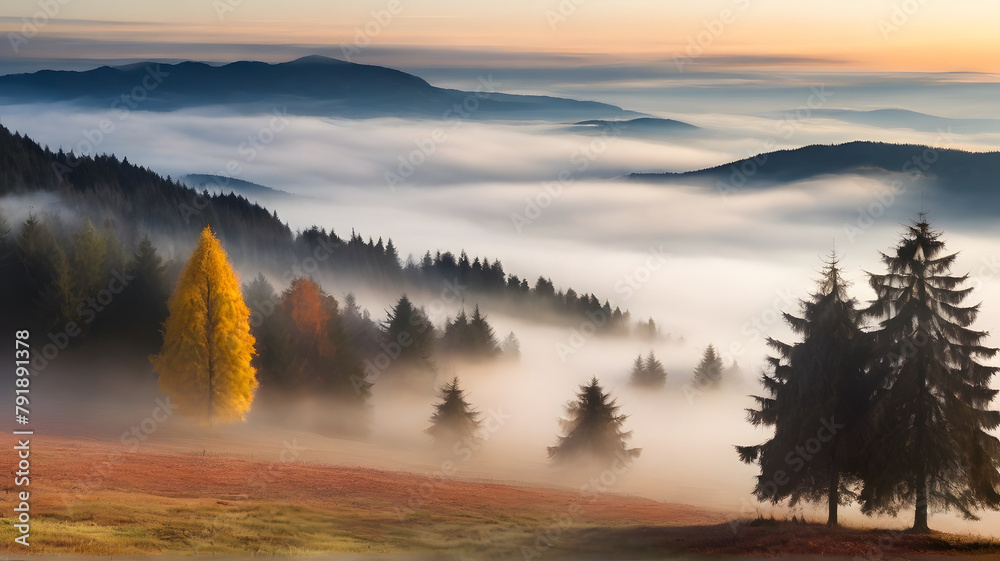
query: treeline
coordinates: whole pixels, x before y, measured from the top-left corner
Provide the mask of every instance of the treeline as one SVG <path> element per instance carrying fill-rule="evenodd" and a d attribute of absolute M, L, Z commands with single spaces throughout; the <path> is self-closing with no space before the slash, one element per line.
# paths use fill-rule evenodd
<path fill-rule="evenodd" d="M 569 322 L 591 321 L 599 333 L 607 335 L 631 335 L 653 338 L 661 336 L 652 320 L 634 322 L 629 311 L 611 306 L 607 300 L 601 301 L 595 294 L 579 293 L 572 288 L 558 289 L 550 278 L 540 276 L 533 281 L 505 271 L 500 260 L 476 256 L 470 258 L 464 250 L 457 255 L 449 251 L 426 252 L 418 261 L 411 256 L 402 262 L 392 239 L 366 240 L 354 231 L 346 241 L 332 231 L 313 226 L 296 237 L 296 253 L 302 259 L 290 269 L 308 268 L 336 273 L 341 278 L 368 282 L 387 290 L 420 292 L 432 294 L 442 290 L 454 290 L 488 298 L 504 310 L 530 319 Z"/>
<path fill-rule="evenodd" d="M 498 308 L 535 320 L 575 324 L 598 317 L 604 321 L 592 322 L 601 334 L 657 336 L 650 322 L 633 322 L 628 311 L 618 309 L 594 294 L 582 294 L 571 288 L 557 289 L 549 278 L 539 277 L 533 281 L 505 271 L 499 260 L 446 251 L 425 254 L 419 259 L 402 259 L 392 240 L 366 239 L 354 232 L 346 239 L 317 226 L 295 233 L 269 210 L 237 194 L 199 192 L 111 154 L 92 157 L 52 151 L 23 136 L 0 126 L 0 196 L 52 193 L 60 198 L 56 208 L 66 209 L 73 216 L 113 228 L 126 253 L 136 251 L 138 242 L 148 233 L 166 252 L 166 258 L 182 255 L 196 244 L 200 232 L 209 224 L 226 247 L 232 261 L 248 270 L 286 271 L 285 281 L 297 276 L 334 274 L 347 285 L 351 283 L 398 293 L 429 294 L 456 287 L 476 298 L 489 297 Z M 42 220 L 53 231 L 76 228 L 75 224 L 64 225 L 54 214 Z"/>
<path fill-rule="evenodd" d="M 128 249 L 109 220 L 98 226 L 86 221 L 72 228 L 52 214 L 42 218 L 32 215 L 15 229 L 0 216 L 0 280 L 8 300 L 4 320 L 45 335 L 42 348 L 52 344 L 53 351 L 36 353 L 35 370 L 44 369 L 47 355 L 56 354 L 84 339 L 106 341 L 142 355 L 158 351 L 163 343 L 161 328 L 167 318 L 167 302 L 182 273 L 178 263 L 165 261 L 148 236 L 142 238 L 133 250 Z M 242 296 L 251 310 L 251 328 L 258 342 L 257 361 L 264 389 L 327 390 L 330 395 L 362 400 L 367 394 L 367 377 L 414 369 L 433 374 L 436 360 L 458 358 L 466 360 L 517 358 L 520 346 L 513 332 L 500 341 L 485 315 L 476 304 L 470 317 L 464 309 L 438 328 L 429 321 L 425 312 L 403 294 L 384 320 L 378 322 L 347 293 L 342 304 L 322 289 L 318 282 L 305 277 L 296 277 L 280 295 L 263 274 L 242 286 Z M 380 357 L 391 351 L 401 338 L 415 341 L 398 354 L 390 352 L 392 367 L 381 365 Z"/>

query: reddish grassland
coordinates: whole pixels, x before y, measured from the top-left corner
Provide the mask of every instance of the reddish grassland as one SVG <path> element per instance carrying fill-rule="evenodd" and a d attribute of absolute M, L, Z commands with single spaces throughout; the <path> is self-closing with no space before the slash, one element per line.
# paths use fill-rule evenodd
<path fill-rule="evenodd" d="M 304 555 L 322 552 L 393 554 L 453 553 L 488 558 L 543 558 L 591 556 L 606 558 L 664 558 L 683 552 L 761 556 L 811 554 L 862 556 L 873 559 L 904 554 L 980 554 L 982 559 L 998 556 L 1000 542 L 941 534 L 918 536 L 876 530 L 830 529 L 814 524 L 766 521 L 735 522 L 725 513 L 617 494 L 585 494 L 573 489 L 431 478 L 413 473 L 305 462 L 263 462 L 246 456 L 145 449 L 122 454 L 120 445 L 91 440 L 38 437 L 31 458 L 31 548 L 16 545 L 12 519 L 6 517 L 0 526 L 3 551 L 9 554 L 257 554 Z M 12 477 L 0 497 L 0 506 L 7 517 L 14 511 L 15 497 Z M 14 472 L 14 457 L 7 453 L 1 461 L 5 474 Z"/>

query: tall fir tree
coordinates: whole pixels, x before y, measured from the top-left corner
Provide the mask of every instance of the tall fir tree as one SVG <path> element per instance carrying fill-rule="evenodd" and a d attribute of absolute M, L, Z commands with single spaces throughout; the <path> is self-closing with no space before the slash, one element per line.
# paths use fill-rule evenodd
<path fill-rule="evenodd" d="M 387 318 L 383 325 L 386 351 L 392 361 L 388 371 L 407 371 L 420 377 L 430 378 L 436 370 L 432 357 L 434 351 L 435 331 L 434 327 L 422 309 L 414 305 L 407 295 L 403 294 L 387 314 Z"/>
<path fill-rule="evenodd" d="M 641 354 L 637 356 L 633 364 L 630 381 L 635 386 L 651 388 L 659 388 L 664 386 L 667 374 L 662 362 L 657 359 L 654 352 L 651 349 L 644 360 Z"/>
<path fill-rule="evenodd" d="M 828 506 L 828 525 L 837 526 L 838 506 L 854 496 L 864 460 L 859 454 L 865 433 L 865 420 L 873 389 L 867 370 L 871 353 L 870 337 L 862 331 L 862 319 L 855 300 L 850 297 L 835 253 L 827 262 L 810 300 L 801 302 L 801 317 L 784 312 L 783 317 L 795 333 L 802 336 L 802 342 L 790 345 L 769 337 L 767 343 L 778 354 L 768 359 L 773 374 L 762 374 L 761 383 L 769 395 L 755 397 L 758 409 L 748 409 L 748 419 L 754 426 L 774 427 L 774 437 L 760 445 L 735 447 L 741 460 L 749 464 L 758 463 L 761 469 L 754 491 L 759 500 L 776 503 L 788 498 L 793 506 L 801 501 L 818 502 L 825 500 Z"/>
<path fill-rule="evenodd" d="M 133 278 L 121 293 L 120 321 L 126 325 L 118 327 L 127 329 L 131 338 L 147 352 L 153 352 L 162 345 L 162 334 L 159 329 L 168 316 L 167 302 L 170 294 L 166 279 L 166 266 L 148 235 L 141 240 L 132 256 L 128 267 Z"/>
<path fill-rule="evenodd" d="M 872 439 L 868 446 L 871 469 L 866 473 L 861 499 L 864 512 L 895 512 L 905 504 L 914 505 L 914 531 L 928 532 L 928 507 L 957 510 L 964 518 L 975 519 L 974 509 L 1000 507 L 1000 440 L 987 432 L 1000 426 L 1000 412 L 988 409 L 997 392 L 988 385 L 998 369 L 978 362 L 995 356 L 998 350 L 982 344 L 988 333 L 971 329 L 979 311 L 979 305 L 962 306 L 974 288 L 963 287 L 969 275 L 954 276 L 950 272 L 958 254 L 944 254 L 945 244 L 922 212 L 890 253 L 881 255 L 887 271 L 883 274 L 870 274 L 870 283 L 877 296 L 865 315 L 881 321 L 875 335 L 884 375 L 874 402 Z"/>
<path fill-rule="evenodd" d="M 589 383 L 581 386 L 575 400 L 568 403 L 566 407 L 566 417 L 559 420 L 563 435 L 559 436 L 556 445 L 548 448 L 548 456 L 556 464 L 569 462 L 594 463 L 601 465 L 609 465 L 617 460 L 625 464 L 629 464 L 640 455 L 641 449 L 635 448 L 628 448 L 626 443 L 632 436 L 631 431 L 624 431 L 623 426 L 628 416 L 619 412 L 620 407 L 600 385 L 595 376 Z"/>
<path fill-rule="evenodd" d="M 500 355 L 500 345 L 496 338 L 494 330 L 486 320 L 486 316 L 481 313 L 478 305 L 476 305 L 472 316 L 469 321 L 469 325 L 472 341 L 471 353 L 476 356 L 486 358 L 492 358 Z"/>
<path fill-rule="evenodd" d="M 83 291 L 88 294 L 95 292 L 105 284 L 104 273 L 104 265 L 108 252 L 105 239 L 89 221 L 75 234 L 71 262 L 78 281 Z"/>
<path fill-rule="evenodd" d="M 380 346 L 383 335 L 377 323 L 372 319 L 370 314 L 366 309 L 362 309 L 353 293 L 349 293 L 345 296 L 344 303 L 343 322 L 344 332 L 348 345 L 361 357 L 372 357 L 383 351 Z M 364 380 L 359 378 L 358 383 L 364 385 Z"/>
<path fill-rule="evenodd" d="M 251 332 L 255 339 L 256 355 L 253 360 L 262 391 L 280 389 L 286 389 L 286 374 L 295 357 L 291 341 L 290 330 L 281 311 L 281 298 L 275 290 L 273 286 L 263 274 L 259 273 L 252 281 L 243 285 L 242 289 L 245 301 L 251 312 L 250 318 Z"/>
<path fill-rule="evenodd" d="M 706 347 L 701 360 L 694 371 L 693 381 L 693 385 L 700 389 L 714 389 L 720 387 L 722 382 L 722 376 L 724 369 L 723 363 L 714 346 L 710 344 Z"/>
<path fill-rule="evenodd" d="M 465 393 L 459 386 L 459 380 L 456 375 L 452 381 L 438 388 L 439 403 L 434 405 L 435 410 L 430 419 L 431 425 L 426 431 L 433 439 L 437 446 L 450 449 L 457 441 L 477 439 L 477 432 L 481 423 L 479 418 L 480 414 L 468 403 Z"/>
<path fill-rule="evenodd" d="M 160 354 L 150 357 L 155 370 L 159 373 L 159 388 L 176 401 L 180 413 L 206 424 L 242 421 L 251 406 L 258 383 L 251 360 L 255 352 L 249 322 L 250 311 L 244 302 L 237 277 L 221 244 L 207 226 L 202 232 L 198 244 L 181 274 L 173 294 L 168 303 L 169 314 L 163 332 L 164 343 Z"/>
<path fill-rule="evenodd" d="M 500 347 L 502 358 L 510 360 L 519 360 L 521 355 L 520 343 L 517 337 L 512 330 L 504 339 L 501 343 Z"/>
<path fill-rule="evenodd" d="M 442 350 L 453 353 L 465 353 L 472 345 L 471 331 L 469 327 L 468 317 L 463 307 L 453 320 L 446 323 L 440 342 Z"/>

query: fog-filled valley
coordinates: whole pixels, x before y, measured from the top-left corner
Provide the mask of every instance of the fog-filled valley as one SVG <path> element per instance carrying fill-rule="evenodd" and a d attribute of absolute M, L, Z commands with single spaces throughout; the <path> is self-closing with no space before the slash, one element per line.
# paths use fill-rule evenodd
<path fill-rule="evenodd" d="M 827 85 L 787 73 L 772 88 L 755 85 L 763 77 L 746 72 L 746 96 L 722 97 L 734 76 L 685 74 L 680 85 L 641 80 L 639 69 L 623 78 L 557 74 L 547 83 L 529 69 L 496 69 L 497 91 L 593 100 L 699 128 L 678 130 L 659 122 L 645 128 L 552 119 L 491 119 L 469 112 L 439 119 L 389 116 L 356 119 L 291 114 L 279 99 L 262 112 L 200 107 L 150 111 L 137 99 L 132 110 L 73 103 L 17 103 L 0 107 L 0 124 L 52 149 L 82 156 L 108 154 L 177 181 L 191 173 L 221 176 L 212 193 L 242 192 L 227 177 L 282 191 L 243 193 L 288 226 L 290 237 L 316 226 L 358 244 L 393 242 L 401 274 L 388 280 L 359 266 L 345 274 L 302 242 L 303 254 L 277 243 L 259 256 L 227 247 L 243 287 L 262 274 L 280 296 L 297 277 L 308 277 L 334 298 L 343 314 L 349 293 L 375 326 L 387 326 L 403 291 L 424 311 L 440 337 L 458 314 L 480 308 L 499 342 L 512 332 L 519 343 L 519 356 L 476 359 L 434 351 L 434 371 L 415 385 L 369 368 L 370 396 L 364 406 L 349 406 L 318 392 L 304 397 L 267 392 L 266 382 L 245 423 L 206 429 L 173 415 L 140 444 L 145 449 L 244 454 L 275 461 L 291 440 L 303 449 L 300 460 L 408 471 L 433 477 L 445 460 L 457 465 L 454 478 L 580 488 L 602 473 L 551 465 L 545 448 L 555 445 L 566 403 L 594 376 L 617 401 L 640 456 L 625 471 L 602 483 L 608 490 L 752 517 L 759 515 L 823 521 L 823 505 L 760 504 L 752 495 L 758 468 L 740 462 L 733 446 L 762 443 L 772 430 L 750 426 L 745 411 L 764 390 L 758 379 L 767 368 L 768 337 L 791 343 L 799 341 L 781 314 L 800 315 L 800 300 L 810 298 L 833 250 L 854 297 L 863 305 L 876 297 L 867 274 L 885 272 L 879 253 L 893 251 L 904 231 L 923 211 L 957 258 L 952 270 L 975 289 L 968 304 L 982 302 L 975 328 L 996 333 L 1000 320 L 1000 262 L 994 213 L 972 187 L 955 189 L 936 181 L 934 167 L 944 149 L 984 153 L 996 150 L 1000 120 L 963 129 L 963 118 L 1000 118 L 994 106 L 995 84 L 953 83 L 938 75 L 885 77 L 833 75 Z M 150 414 L 161 394 L 146 354 L 85 335 L 36 374 L 40 426 L 73 438 L 114 441 Z M 777 150 L 861 140 L 922 146 L 893 169 L 866 167 L 763 185 L 751 183 L 767 161 L 734 169 L 723 180 L 644 181 L 630 174 L 697 171 Z M 595 295 L 595 305 L 628 312 L 627 326 L 617 332 L 598 332 L 610 317 L 552 308 L 525 293 L 466 285 L 444 274 L 420 285 L 423 259 L 444 253 L 502 264 L 503 275 L 516 275 L 535 291 L 538 277 L 550 280 L 557 295 Z M 427 432 L 438 387 L 456 377 L 488 428 L 481 447 L 434 452 Z M 166 226 L 126 230 L 127 214 L 115 215 L 125 253 L 132 255 L 147 232 L 174 283 L 195 246 L 203 209 L 193 198 L 189 206 L 156 209 L 153 214 L 191 232 L 180 242 Z M 0 209 L 14 237 L 32 215 L 65 226 L 67 241 L 92 222 L 99 229 L 106 219 L 71 198 L 47 192 L 17 192 L 0 197 Z M 1000 537 L 1000 515 L 988 510 L 978 522 L 931 510 L 934 529 Z M 638 387 L 629 380 L 634 360 L 653 351 L 667 373 L 663 387 Z M 415 66 L 432 84 L 472 91 L 481 72 Z M 726 374 L 717 388 L 700 386 L 693 374 L 709 344 L 718 350 Z M 897 517 L 864 517 L 856 505 L 842 509 L 845 523 L 906 528 L 913 516 L 905 507 Z M 966 102 L 940 111 L 927 82 Z M 996 179 L 971 172 L 969 181 L 991 202 Z M 875 116 L 861 111 L 899 109 L 936 115 L 941 120 L 918 120 L 909 113 Z M 361 432 L 338 431 L 342 415 L 365 426 Z M 359 360 L 367 368 L 392 341 Z M 420 490 L 401 509 L 420 509 Z M 277 320 L 266 310 L 260 323 Z M 652 318 L 655 332 L 642 331 Z"/>

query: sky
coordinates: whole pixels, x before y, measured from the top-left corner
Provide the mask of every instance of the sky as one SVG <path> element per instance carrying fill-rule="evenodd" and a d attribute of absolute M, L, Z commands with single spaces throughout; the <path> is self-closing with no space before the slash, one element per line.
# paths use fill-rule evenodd
<path fill-rule="evenodd" d="M 463 2 L 452 0 L 369 0 L 348 2 L 312 0 L 269 2 L 261 0 L 177 0 L 169 2 L 133 2 L 121 0 L 5 0 L 0 8 L 1 55 L 26 63 L 34 59 L 187 58 L 210 60 L 236 60 L 265 47 L 256 58 L 282 57 L 277 46 L 333 47 L 355 53 L 373 46 L 395 49 L 398 60 L 414 52 L 426 59 L 422 49 L 443 50 L 459 60 L 458 52 L 493 57 L 493 63 L 530 64 L 535 55 L 575 55 L 564 63 L 601 61 L 611 65 L 642 61 L 697 62 L 700 68 L 793 68 L 810 71 L 917 72 L 996 72 L 1000 43 L 994 39 L 1000 4 L 986 0 L 842 0 L 834 2 L 791 0 L 613 0 L 518 0 Z"/>

